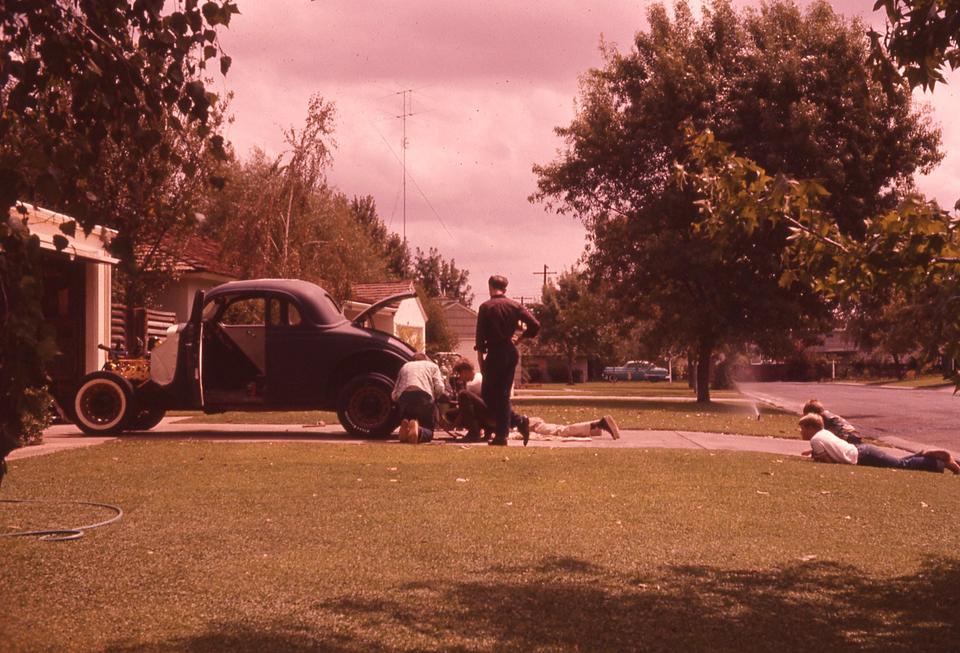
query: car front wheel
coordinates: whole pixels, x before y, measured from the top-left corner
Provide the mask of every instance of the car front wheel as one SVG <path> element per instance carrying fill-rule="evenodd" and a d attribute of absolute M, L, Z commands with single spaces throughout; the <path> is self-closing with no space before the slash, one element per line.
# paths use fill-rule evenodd
<path fill-rule="evenodd" d="M 387 438 L 400 422 L 391 397 L 393 383 L 389 377 L 375 373 L 369 373 L 353 378 L 340 392 L 337 411 L 339 420 L 350 435 L 361 437 Z"/>
<path fill-rule="evenodd" d="M 112 372 L 95 372 L 84 377 L 74 399 L 74 414 L 76 425 L 85 433 L 92 435 L 106 435 L 119 433 L 125 428 L 133 410 L 133 391 L 129 382 L 124 378 Z"/>

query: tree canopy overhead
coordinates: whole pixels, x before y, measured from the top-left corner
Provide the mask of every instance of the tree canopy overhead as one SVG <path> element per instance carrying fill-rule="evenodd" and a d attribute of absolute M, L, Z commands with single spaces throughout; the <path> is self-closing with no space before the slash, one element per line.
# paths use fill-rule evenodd
<path fill-rule="evenodd" d="M 68 213 L 88 232 L 96 223 L 125 227 L 126 237 L 118 245 L 132 259 L 132 235 L 148 216 L 123 205 L 129 199 L 136 210 L 150 203 L 138 201 L 148 194 L 162 195 L 180 180 L 200 175 L 197 156 L 184 156 L 185 143 L 215 158 L 225 157 L 224 142 L 209 117 L 218 98 L 207 90 L 204 77 L 213 63 L 225 75 L 232 62 L 219 48 L 216 29 L 227 24 L 238 9 L 230 0 L 209 1 L 185 0 L 166 10 L 161 0 L 7 0 L 0 4 L 0 171 L 0 341 L 5 357 L 0 383 L 0 459 L 20 441 L 26 420 L 43 413 L 42 402 L 27 403 L 24 398 L 44 385 L 43 364 L 53 349 L 49 339 L 37 337 L 42 333 L 41 292 L 38 269 L 39 244 L 8 211 L 19 199 L 41 201 L 48 207 Z M 175 221 L 184 221 L 192 215 L 174 206 Z M 105 179 L 104 171 L 109 168 L 113 178 Z M 105 180 L 114 184 L 104 193 Z"/>
<path fill-rule="evenodd" d="M 688 140 L 683 127 L 685 120 L 696 131 L 707 129 L 770 172 L 817 180 L 830 193 L 821 198 L 822 209 L 834 217 L 843 234 L 864 235 L 868 217 L 896 207 L 899 194 L 912 187 L 912 176 L 940 162 L 939 131 L 913 106 L 906 88 L 886 93 L 870 61 L 870 43 L 860 23 L 844 21 L 826 2 L 817 2 L 804 11 L 789 3 L 775 2 L 738 13 L 724 0 L 708 3 L 698 21 L 684 1 L 674 5 L 673 19 L 662 4 L 649 10 L 649 30 L 637 34 L 633 48 L 627 53 L 606 50 L 606 65 L 583 76 L 577 114 L 569 126 L 556 129 L 566 144 L 556 161 L 533 168 L 540 179 L 535 198 L 562 213 L 573 213 L 585 222 L 591 242 L 587 259 L 590 272 L 613 285 L 625 311 L 644 320 L 675 344 L 693 350 L 699 362 L 698 399 L 709 400 L 705 380 L 713 352 L 722 345 L 753 341 L 774 350 L 787 348 L 791 339 L 822 327 L 831 306 L 809 285 L 780 283 L 789 228 L 784 222 L 764 223 L 760 229 L 733 234 L 721 244 L 697 227 L 700 199 L 692 189 L 677 187 L 672 164 L 687 157 Z"/>
<path fill-rule="evenodd" d="M 874 51 L 874 61 L 893 78 L 902 77 L 912 87 L 921 87 L 932 90 L 938 82 L 945 83 L 943 73 L 947 68 L 954 70 L 960 67 L 960 4 L 955 0 L 877 0 L 873 11 L 882 10 L 886 13 L 887 25 L 884 36 L 873 30 L 869 32 Z"/>

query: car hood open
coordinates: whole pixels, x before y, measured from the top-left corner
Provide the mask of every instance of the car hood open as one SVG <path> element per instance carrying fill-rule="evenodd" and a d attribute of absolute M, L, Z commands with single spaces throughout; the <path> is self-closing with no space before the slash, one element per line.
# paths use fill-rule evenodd
<path fill-rule="evenodd" d="M 389 304 L 410 298 L 416 297 L 416 292 L 406 292 L 387 297 L 373 304 L 359 314 L 352 320 L 352 324 L 359 327 L 369 318 L 377 312 Z"/>

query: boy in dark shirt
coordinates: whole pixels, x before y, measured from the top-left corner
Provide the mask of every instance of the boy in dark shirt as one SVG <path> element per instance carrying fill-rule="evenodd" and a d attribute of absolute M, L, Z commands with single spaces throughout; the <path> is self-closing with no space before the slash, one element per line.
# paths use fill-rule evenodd
<path fill-rule="evenodd" d="M 808 401 L 803 408 L 803 413 L 808 414 L 813 413 L 821 416 L 824 424 L 824 428 L 844 440 L 854 445 L 863 443 L 862 440 L 854 426 L 842 417 L 826 410 L 818 399 L 815 398 Z"/>
<path fill-rule="evenodd" d="M 495 424 L 495 437 L 489 441 L 491 445 L 506 446 L 511 414 L 510 396 L 514 375 L 519 358 L 519 354 L 515 345 L 515 335 L 521 323 L 526 327 L 519 337 L 535 337 L 541 326 L 530 311 L 515 301 L 506 297 L 507 278 L 499 275 L 490 276 L 488 283 L 490 298 L 479 307 L 476 334 L 476 344 L 483 376 L 481 394 L 491 413 Z M 529 423 L 522 423 L 519 429 L 526 440 L 529 436 Z"/>

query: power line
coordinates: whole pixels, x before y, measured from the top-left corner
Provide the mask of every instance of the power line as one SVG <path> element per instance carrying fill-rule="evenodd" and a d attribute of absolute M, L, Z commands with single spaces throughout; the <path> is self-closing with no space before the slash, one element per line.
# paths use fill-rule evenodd
<path fill-rule="evenodd" d="M 548 271 L 549 269 L 547 264 L 544 264 L 542 272 L 540 271 L 532 273 L 536 276 L 543 276 L 543 286 L 546 287 L 547 285 L 547 280 L 548 276 L 559 274 L 555 271 Z"/>

